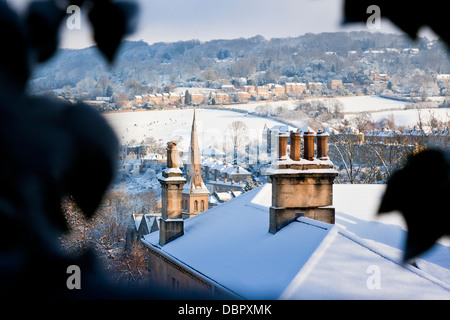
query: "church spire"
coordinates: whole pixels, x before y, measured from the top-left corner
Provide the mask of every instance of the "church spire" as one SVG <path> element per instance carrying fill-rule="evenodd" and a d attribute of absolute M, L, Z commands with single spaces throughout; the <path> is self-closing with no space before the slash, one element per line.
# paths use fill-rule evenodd
<path fill-rule="evenodd" d="M 186 183 L 183 189 L 183 215 L 185 219 L 191 216 L 204 211 L 208 209 L 208 200 L 209 192 L 204 183 L 202 177 L 200 153 L 199 149 L 195 108 L 193 118 L 191 133 L 191 138 L 189 150 L 189 170 L 188 183 Z"/>
<path fill-rule="evenodd" d="M 191 188 L 196 187 L 201 187 L 203 182 L 201 174 L 200 154 L 199 149 L 197 129 L 196 120 L 196 113 L 194 108 L 193 123 L 192 122 L 191 136 L 189 155 L 189 175 L 191 179 Z"/>

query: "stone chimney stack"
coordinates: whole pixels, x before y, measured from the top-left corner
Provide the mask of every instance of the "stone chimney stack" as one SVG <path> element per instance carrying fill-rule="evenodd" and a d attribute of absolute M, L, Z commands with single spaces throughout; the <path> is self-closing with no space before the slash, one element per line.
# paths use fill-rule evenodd
<path fill-rule="evenodd" d="M 182 176 L 182 172 L 178 167 L 178 152 L 176 143 L 172 141 L 167 143 L 167 167 L 158 177 L 162 190 L 162 210 L 160 222 L 160 237 L 159 244 L 164 245 L 184 234 L 184 223 L 182 217 L 182 192 L 186 179 Z"/>
<path fill-rule="evenodd" d="M 272 183 L 272 205 L 270 209 L 270 221 L 269 232 L 273 234 L 300 216 L 304 216 L 324 222 L 334 224 L 335 220 L 335 212 L 332 206 L 333 194 L 333 182 L 338 173 L 333 168 L 333 164 L 327 156 L 327 134 L 322 132 L 316 133 L 308 131 L 303 133 L 304 149 L 304 159 L 300 158 L 301 132 L 291 132 L 290 156 L 287 155 L 287 137 L 281 133 L 278 137 L 279 141 L 279 159 L 268 172 Z M 318 155 L 314 158 L 314 137 L 317 137 Z M 290 157 L 291 161 L 283 161 Z"/>

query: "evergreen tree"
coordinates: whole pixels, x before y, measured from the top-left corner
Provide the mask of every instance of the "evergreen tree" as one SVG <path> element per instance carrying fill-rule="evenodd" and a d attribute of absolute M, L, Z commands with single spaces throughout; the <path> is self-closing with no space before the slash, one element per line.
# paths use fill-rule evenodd
<path fill-rule="evenodd" d="M 114 96 L 113 95 L 113 90 L 111 86 L 109 84 L 106 89 L 105 96 L 110 97 Z"/>
<path fill-rule="evenodd" d="M 191 97 L 191 93 L 190 95 L 189 90 L 186 90 L 185 95 L 185 103 L 186 105 L 190 105 L 192 101 Z"/>

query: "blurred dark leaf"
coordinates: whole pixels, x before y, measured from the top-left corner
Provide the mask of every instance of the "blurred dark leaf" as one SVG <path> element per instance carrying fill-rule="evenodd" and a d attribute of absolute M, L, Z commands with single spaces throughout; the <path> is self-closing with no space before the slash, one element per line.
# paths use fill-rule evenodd
<path fill-rule="evenodd" d="M 450 234 L 450 210 L 448 206 L 448 199 L 450 195 L 450 153 L 432 149 L 421 152 L 411 157 L 403 169 L 396 172 L 387 183 L 387 188 L 380 204 L 379 213 L 386 213 L 397 210 L 401 212 L 407 225 L 408 233 L 404 257 L 405 261 L 413 258 L 431 248 L 440 237 Z"/>
<path fill-rule="evenodd" d="M 104 275 L 104 270 L 98 266 L 92 251 L 73 257 L 61 251 L 59 238 L 67 226 L 61 207 L 61 200 L 70 194 L 86 216 L 92 217 L 113 178 L 117 156 L 118 141 L 112 129 L 101 115 L 89 106 L 80 103 L 76 104 L 43 97 L 30 97 L 24 90 L 34 64 L 48 60 L 57 51 L 59 26 L 65 15 L 63 8 L 59 8 L 51 1 L 31 3 L 24 21 L 4 3 L 0 1 L 0 32 L 7 47 L 0 51 L 0 145 L 2 149 L 0 164 L 0 298 L 29 300 L 56 299 L 114 299 L 159 298 L 168 297 L 166 292 L 153 289 L 133 290 L 112 285 Z M 106 0 L 97 2 L 105 4 L 107 12 L 93 11 L 97 37 L 111 62 L 123 36 L 129 31 L 127 20 L 129 13 L 120 14 L 120 6 L 110 5 Z M 81 278 L 83 290 L 68 290 L 66 283 L 68 266 L 73 264 L 79 266 L 84 274 Z M 117 29 L 104 29 L 109 13 L 120 25 Z M 114 32 L 119 29 L 119 34 L 110 37 L 113 41 L 102 42 L 100 37 L 108 37 L 105 31 Z M 72 4 L 84 5 L 85 1 L 75 0 Z"/>
<path fill-rule="evenodd" d="M 49 59 L 57 50 L 59 42 L 58 33 L 61 22 L 65 16 L 65 11 L 61 10 L 61 8 L 57 7 L 53 1 L 36 1 L 38 2 L 33 2 L 29 5 L 26 20 L 26 24 L 28 32 L 31 53 L 35 55 L 35 60 L 38 62 L 43 62 Z"/>
<path fill-rule="evenodd" d="M 2 41 L 6 46 L 1 48 L 0 53 L 0 100 L 3 92 L 11 93 L 11 91 L 15 91 L 19 92 L 23 90 L 30 74 L 30 66 L 28 56 L 26 36 L 26 31 L 18 16 L 15 12 L 11 11 L 5 2 L 0 2 L 0 32 Z"/>
<path fill-rule="evenodd" d="M 137 14 L 137 5 L 132 2 L 124 2 L 96 1 L 89 13 L 89 19 L 94 29 L 94 39 L 99 49 L 110 63 L 112 63 L 116 54 L 118 47 L 125 36 L 133 32 L 135 27 L 134 19 Z"/>
<path fill-rule="evenodd" d="M 377 5 L 380 9 L 382 18 L 387 18 L 412 38 L 416 38 L 419 30 L 423 27 L 427 26 L 431 29 L 449 45 L 450 43 L 450 32 L 447 21 L 447 12 L 444 7 L 444 3 L 437 0 L 433 0 L 424 4 L 414 3 L 410 1 L 402 0 L 396 1 L 380 0 L 376 1 L 364 0 L 345 0 L 344 4 L 343 13 L 344 17 L 343 22 L 348 23 L 361 22 L 365 23 L 371 14 L 367 12 L 367 8 L 372 5 Z"/>

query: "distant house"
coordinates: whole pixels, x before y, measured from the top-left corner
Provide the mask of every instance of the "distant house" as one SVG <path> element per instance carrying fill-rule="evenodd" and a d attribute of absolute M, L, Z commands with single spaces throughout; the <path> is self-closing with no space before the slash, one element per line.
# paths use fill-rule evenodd
<path fill-rule="evenodd" d="M 246 92 L 251 93 L 255 92 L 255 86 L 251 85 L 244 85 L 243 87 L 243 91 Z"/>
<path fill-rule="evenodd" d="M 267 86 L 258 86 L 256 89 L 256 95 L 260 97 L 260 98 L 267 99 L 269 96 L 269 87 Z"/>
<path fill-rule="evenodd" d="M 323 89 L 324 88 L 324 84 L 320 82 L 309 82 L 308 85 L 310 91 L 319 91 Z"/>
<path fill-rule="evenodd" d="M 370 79 L 374 81 L 389 81 L 391 78 L 392 77 L 388 74 L 378 73 L 372 71 L 370 74 Z"/>
<path fill-rule="evenodd" d="M 230 92 L 228 93 L 234 92 L 235 89 L 233 85 L 222 85 L 221 88 L 224 92 Z"/>
<path fill-rule="evenodd" d="M 233 197 L 231 193 L 227 192 L 215 192 L 214 195 L 218 200 L 220 202 L 225 202 L 232 199 Z"/>
<path fill-rule="evenodd" d="M 447 83 L 450 82 L 450 74 L 439 74 L 436 76 L 436 80 L 438 81 L 447 82 Z"/>
<path fill-rule="evenodd" d="M 222 159 L 225 154 L 224 152 L 216 148 L 210 146 L 210 147 L 201 150 L 201 156 L 208 157 L 216 158 L 218 159 Z"/>
<path fill-rule="evenodd" d="M 343 88 L 343 84 L 342 80 L 336 79 L 330 79 L 332 78 L 328 79 L 327 84 L 328 89 L 333 90 L 340 88 Z"/>
<path fill-rule="evenodd" d="M 307 91 L 307 87 L 306 83 L 286 83 L 285 86 L 285 93 L 288 95 L 297 96 Z"/>
<path fill-rule="evenodd" d="M 111 101 L 111 97 L 96 97 L 96 101 L 104 101 L 109 102 Z"/>
<path fill-rule="evenodd" d="M 133 101 L 134 106 L 141 106 L 143 103 L 143 97 L 140 95 L 135 95 Z"/>
<path fill-rule="evenodd" d="M 239 183 L 244 181 L 248 178 L 252 176 L 252 174 L 248 171 L 242 167 L 237 165 L 227 167 L 222 170 L 222 175 L 224 180 L 231 180 L 232 183 Z"/>
<path fill-rule="evenodd" d="M 205 103 L 206 99 L 205 95 L 200 93 L 192 93 L 191 96 L 191 104 L 194 105 L 200 105 Z"/>
<path fill-rule="evenodd" d="M 273 84 L 270 89 L 271 93 L 278 96 L 284 95 L 286 93 L 285 88 L 284 86 L 277 84 Z"/>
<path fill-rule="evenodd" d="M 212 102 L 214 98 L 214 102 L 217 106 L 217 104 L 226 104 L 232 102 L 232 97 L 229 93 L 219 92 L 213 92 L 215 93 L 211 93 L 210 98 Z"/>
<path fill-rule="evenodd" d="M 235 98 L 237 102 L 245 102 L 249 101 L 252 97 L 251 93 L 250 92 L 240 91 L 235 94 Z"/>

